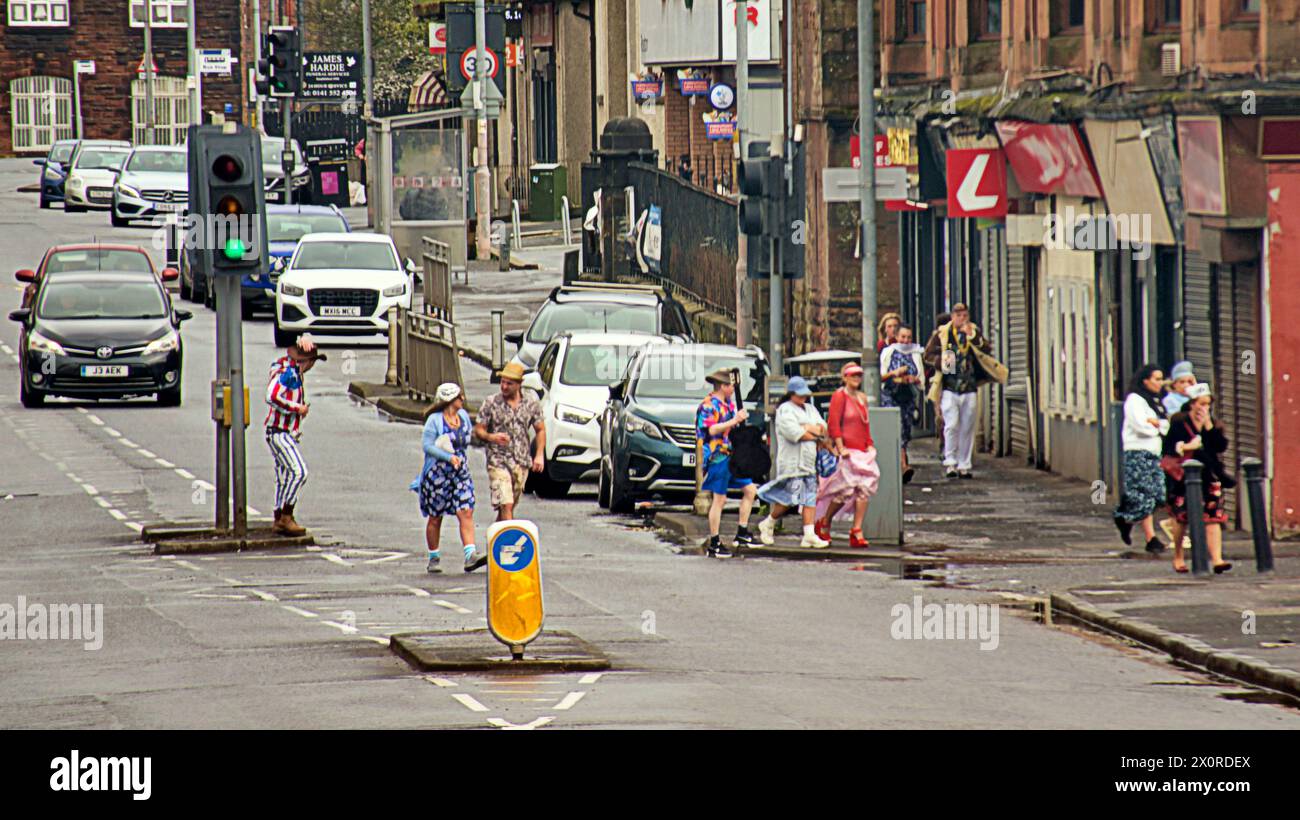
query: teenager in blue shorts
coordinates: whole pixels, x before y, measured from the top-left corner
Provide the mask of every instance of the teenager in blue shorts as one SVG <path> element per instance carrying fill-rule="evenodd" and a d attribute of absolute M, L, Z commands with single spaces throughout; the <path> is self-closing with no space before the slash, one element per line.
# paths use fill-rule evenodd
<path fill-rule="evenodd" d="M 729 489 L 741 489 L 743 494 L 739 514 L 739 527 L 733 544 L 737 547 L 751 547 L 755 541 L 748 528 L 750 514 L 757 495 L 757 487 L 750 479 L 733 477 L 730 467 L 730 431 L 747 420 L 748 412 L 741 406 L 738 410 L 735 395 L 738 372 L 722 369 L 705 378 L 714 388 L 700 405 L 697 412 L 696 434 L 703 444 L 704 474 L 703 489 L 713 495 L 708 517 L 710 535 L 707 547 L 708 556 L 718 558 L 729 558 L 733 554 L 720 540 L 721 517 Z"/>

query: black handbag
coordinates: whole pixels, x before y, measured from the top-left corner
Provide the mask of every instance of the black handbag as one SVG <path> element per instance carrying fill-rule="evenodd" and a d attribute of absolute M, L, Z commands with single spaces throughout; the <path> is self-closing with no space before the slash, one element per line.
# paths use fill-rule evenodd
<path fill-rule="evenodd" d="M 767 448 L 763 442 L 761 433 L 757 428 L 746 423 L 732 429 L 729 436 L 732 450 L 730 464 L 730 472 L 733 477 L 759 482 L 766 482 L 771 468 L 771 458 Z"/>

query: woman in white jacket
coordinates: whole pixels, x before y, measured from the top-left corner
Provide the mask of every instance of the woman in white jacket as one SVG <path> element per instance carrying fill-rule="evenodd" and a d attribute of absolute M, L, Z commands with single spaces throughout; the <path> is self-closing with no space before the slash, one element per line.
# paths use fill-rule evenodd
<path fill-rule="evenodd" d="M 1164 545 L 1154 534 L 1154 514 L 1156 507 L 1165 502 L 1165 477 L 1160 465 L 1163 437 L 1169 430 L 1167 413 L 1160 396 L 1164 373 L 1154 365 L 1145 365 L 1135 375 L 1124 404 L 1124 421 L 1122 429 L 1124 481 L 1124 493 L 1114 514 L 1114 520 L 1124 544 L 1132 544 L 1131 531 L 1135 524 L 1140 524 L 1146 539 L 1145 550 L 1155 555 L 1164 549 Z"/>
<path fill-rule="evenodd" d="M 774 529 L 777 519 L 795 507 L 801 509 L 803 525 L 802 547 L 826 548 L 830 544 L 814 532 L 814 521 L 819 482 L 816 468 L 818 440 L 826 435 L 826 426 L 810 399 L 812 393 L 803 377 L 794 376 L 789 379 L 787 394 L 775 414 L 774 432 L 777 437 L 777 458 L 775 478 L 758 490 L 758 497 L 770 505 L 770 513 L 758 525 L 761 544 L 771 546 L 774 542 Z"/>

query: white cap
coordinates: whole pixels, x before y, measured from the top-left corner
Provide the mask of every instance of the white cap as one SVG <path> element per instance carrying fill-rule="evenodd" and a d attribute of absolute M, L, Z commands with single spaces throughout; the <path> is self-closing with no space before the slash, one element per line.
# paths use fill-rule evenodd
<path fill-rule="evenodd" d="M 438 401 L 450 402 L 460 397 L 462 393 L 460 386 L 455 383 L 449 382 L 441 384 L 437 389 L 436 396 Z"/>
<path fill-rule="evenodd" d="M 1195 400 L 1201 397 L 1212 397 L 1212 392 L 1210 386 L 1206 383 L 1202 382 L 1191 386 L 1186 394 L 1189 400 Z"/>

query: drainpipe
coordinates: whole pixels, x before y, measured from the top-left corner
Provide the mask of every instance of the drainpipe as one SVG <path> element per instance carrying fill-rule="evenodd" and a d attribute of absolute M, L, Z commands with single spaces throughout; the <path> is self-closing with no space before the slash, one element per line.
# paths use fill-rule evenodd
<path fill-rule="evenodd" d="M 590 108 L 591 130 L 591 152 L 598 149 L 597 98 L 597 84 L 596 75 L 597 57 L 596 22 L 594 18 L 595 0 L 591 0 L 591 7 L 592 11 L 585 15 L 578 12 L 580 0 L 573 0 L 573 12 L 574 16 L 589 23 L 590 33 L 589 46 Z"/>

